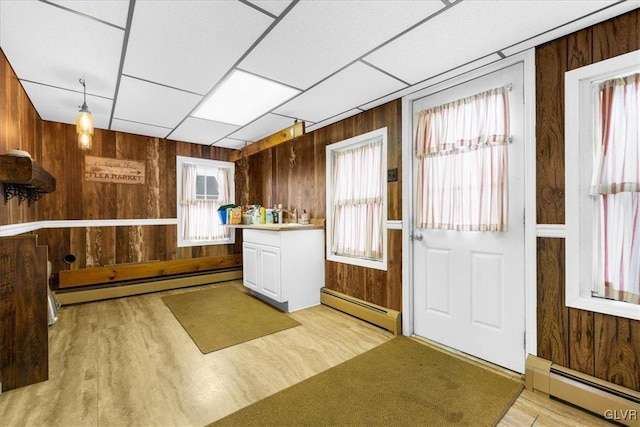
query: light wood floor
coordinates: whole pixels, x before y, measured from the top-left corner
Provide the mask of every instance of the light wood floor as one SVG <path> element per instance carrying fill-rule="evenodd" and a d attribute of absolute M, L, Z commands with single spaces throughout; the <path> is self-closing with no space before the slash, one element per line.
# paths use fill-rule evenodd
<path fill-rule="evenodd" d="M 161 299 L 163 295 L 197 290 L 191 288 L 66 307 L 59 310 L 59 319 L 50 329 L 50 380 L 0 394 L 0 426 L 113 426 L 130 425 L 153 426 L 202 426 L 364 352 L 392 338 L 390 333 L 324 306 L 315 307 L 290 314 L 303 325 L 203 356 Z M 504 426 L 544 426 L 609 425 L 605 421 L 573 408 L 524 390 L 499 425 Z M 240 281 L 233 284 L 241 289 Z"/>

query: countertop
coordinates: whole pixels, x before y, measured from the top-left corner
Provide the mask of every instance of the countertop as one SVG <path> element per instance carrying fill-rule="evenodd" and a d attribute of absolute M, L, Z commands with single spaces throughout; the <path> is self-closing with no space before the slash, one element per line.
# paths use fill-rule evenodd
<path fill-rule="evenodd" d="M 293 231 L 298 230 L 321 229 L 325 228 L 323 225 L 307 224 L 287 223 L 279 224 L 253 224 L 249 225 L 245 224 L 228 224 L 224 226 L 232 228 L 249 229 L 261 230 L 274 231 Z"/>

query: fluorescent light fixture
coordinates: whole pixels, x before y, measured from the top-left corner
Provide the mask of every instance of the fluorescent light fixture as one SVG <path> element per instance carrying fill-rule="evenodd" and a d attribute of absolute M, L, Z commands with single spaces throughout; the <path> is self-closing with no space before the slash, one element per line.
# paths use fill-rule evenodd
<path fill-rule="evenodd" d="M 301 92 L 300 91 L 240 70 L 236 70 L 212 93 L 191 116 L 241 126 L 243 126 Z"/>

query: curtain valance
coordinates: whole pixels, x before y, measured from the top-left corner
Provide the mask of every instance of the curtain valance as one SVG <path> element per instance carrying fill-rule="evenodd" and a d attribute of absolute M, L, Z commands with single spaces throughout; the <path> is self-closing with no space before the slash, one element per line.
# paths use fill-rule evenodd
<path fill-rule="evenodd" d="M 500 87 L 449 103 L 421 111 L 419 115 L 415 139 L 415 154 L 417 158 L 449 154 L 462 151 L 467 151 L 488 146 L 506 144 L 509 139 L 509 127 L 508 88 Z"/>

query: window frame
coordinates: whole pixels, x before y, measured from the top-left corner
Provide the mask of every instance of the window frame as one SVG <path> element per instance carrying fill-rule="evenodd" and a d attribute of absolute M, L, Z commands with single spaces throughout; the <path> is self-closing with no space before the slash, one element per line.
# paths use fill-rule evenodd
<path fill-rule="evenodd" d="M 223 168 L 229 169 L 229 190 L 230 200 L 235 200 L 235 164 L 231 162 L 181 156 L 176 156 L 176 202 L 177 234 L 177 247 L 207 246 L 212 245 L 235 244 L 235 232 L 231 231 L 229 238 L 217 240 L 193 240 L 183 239 L 180 231 L 183 217 L 180 201 L 182 197 L 182 188 L 183 164 L 194 164 L 199 168 L 209 169 L 214 168 L 218 169 Z"/>
<path fill-rule="evenodd" d="M 589 191 L 594 162 L 593 157 L 594 132 L 597 127 L 594 118 L 594 111 L 599 102 L 596 98 L 600 93 L 594 90 L 594 85 L 604 80 L 640 71 L 640 50 L 632 52 L 576 69 L 565 73 L 565 188 L 566 206 L 565 210 L 566 240 L 566 279 L 565 294 L 566 306 L 631 319 L 640 320 L 640 306 L 626 302 L 607 299 L 592 295 L 594 276 L 594 253 L 593 224 L 596 203 L 589 197 Z"/>
<path fill-rule="evenodd" d="M 386 175 L 387 167 L 387 126 L 379 129 L 344 140 L 326 146 L 326 256 L 328 261 L 336 262 L 380 270 L 386 271 L 388 262 L 387 233 L 387 220 L 388 216 L 387 211 L 388 207 L 387 200 L 387 179 Z M 381 150 L 382 156 L 381 162 L 382 166 L 382 182 L 383 186 L 382 191 L 382 228 L 381 232 L 382 238 L 382 258 L 379 260 L 333 254 L 331 250 L 333 242 L 332 230 L 333 224 L 333 198 L 334 194 L 333 190 L 334 186 L 333 181 L 333 153 L 361 146 L 376 138 L 382 138 L 382 146 Z"/>

